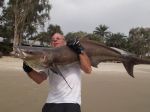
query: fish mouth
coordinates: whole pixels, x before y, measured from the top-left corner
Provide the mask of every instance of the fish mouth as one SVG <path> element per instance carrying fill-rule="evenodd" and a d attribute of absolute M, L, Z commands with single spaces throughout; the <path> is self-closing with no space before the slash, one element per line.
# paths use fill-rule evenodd
<path fill-rule="evenodd" d="M 23 50 L 18 47 L 14 47 L 15 49 L 15 54 L 14 55 L 22 59 L 24 59 L 26 57 L 24 52 L 23 51 Z"/>
<path fill-rule="evenodd" d="M 39 50 L 35 51 L 34 49 L 28 49 L 16 47 L 15 50 L 17 54 L 16 53 L 17 57 L 18 57 L 25 61 L 31 61 L 35 60 L 40 62 L 40 63 L 44 65 L 48 65 L 48 57 L 46 53 L 42 51 L 37 51 Z"/>
<path fill-rule="evenodd" d="M 30 51 L 22 49 L 18 49 L 18 54 L 21 59 L 28 59 L 34 57 L 34 55 L 32 55 L 32 51 Z"/>
<path fill-rule="evenodd" d="M 41 65 L 46 67 L 47 65 L 48 67 L 48 57 L 46 53 L 40 52 L 35 52 L 31 50 L 23 50 L 22 53 L 23 57 L 21 58 L 24 60 L 28 60 L 26 61 L 32 60 L 39 61 L 37 62 L 41 63 Z"/>
<path fill-rule="evenodd" d="M 41 56 L 41 52 L 34 52 L 33 50 L 27 49 L 22 49 L 18 47 L 15 48 L 16 56 L 17 56 L 22 59 L 24 60 L 25 59 L 29 59 L 35 57 L 35 58 Z"/>

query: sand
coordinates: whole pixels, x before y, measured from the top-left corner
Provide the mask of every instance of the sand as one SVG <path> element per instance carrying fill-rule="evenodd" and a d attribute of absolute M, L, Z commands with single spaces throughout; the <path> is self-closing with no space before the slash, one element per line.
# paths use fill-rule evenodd
<path fill-rule="evenodd" d="M 82 112 L 150 112 L 150 65 L 141 65 L 135 66 L 134 70 L 135 78 L 131 78 L 126 72 L 122 64 L 120 63 L 101 63 L 98 69 L 93 69 L 91 76 L 83 73 L 82 84 Z M 0 58 L 0 112 L 41 112 L 41 109 L 45 101 L 47 96 L 48 88 L 47 81 L 39 85 L 34 82 L 23 72 L 22 67 L 22 60 L 15 58 L 7 57 L 3 57 L 5 58 Z"/>

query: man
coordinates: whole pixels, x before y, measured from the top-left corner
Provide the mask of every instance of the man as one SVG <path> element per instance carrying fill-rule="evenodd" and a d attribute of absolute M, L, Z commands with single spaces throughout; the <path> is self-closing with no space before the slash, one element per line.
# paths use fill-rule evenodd
<path fill-rule="evenodd" d="M 81 73 L 80 68 L 86 73 L 90 74 L 92 70 L 91 65 L 91 64 L 88 57 L 84 51 L 84 49 L 80 44 L 78 40 L 68 43 L 66 43 L 64 36 L 59 33 L 56 33 L 52 35 L 51 40 L 51 45 L 54 47 L 60 47 L 66 45 L 71 49 L 78 55 L 80 60 L 80 64 L 76 63 L 78 62 L 73 63 L 63 66 L 58 66 L 59 69 L 62 74 L 65 78 L 68 84 L 68 86 L 66 83 L 62 77 L 57 73 L 51 72 L 53 71 L 49 69 L 43 70 L 45 71 L 38 72 L 34 70 L 30 67 L 24 62 L 23 64 L 23 68 L 30 78 L 34 80 L 35 82 L 39 84 L 41 83 L 49 77 L 50 90 L 45 104 L 43 107 L 42 112 L 81 112 L 80 108 L 81 102 Z"/>

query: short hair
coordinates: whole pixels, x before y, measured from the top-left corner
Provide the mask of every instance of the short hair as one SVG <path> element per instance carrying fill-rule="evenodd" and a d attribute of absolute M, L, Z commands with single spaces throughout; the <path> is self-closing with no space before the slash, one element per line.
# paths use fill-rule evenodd
<path fill-rule="evenodd" d="M 53 35 L 57 33 L 63 35 L 62 33 L 58 32 L 52 32 L 50 35 L 50 37 L 55 36 Z"/>
<path fill-rule="evenodd" d="M 50 38 L 51 37 L 57 32 L 54 32 L 50 34 Z"/>

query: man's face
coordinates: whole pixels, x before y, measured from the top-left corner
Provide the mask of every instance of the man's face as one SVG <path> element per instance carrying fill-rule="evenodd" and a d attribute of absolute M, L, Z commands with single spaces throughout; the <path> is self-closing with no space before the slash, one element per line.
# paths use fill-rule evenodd
<path fill-rule="evenodd" d="M 64 46 L 66 44 L 64 36 L 58 33 L 54 34 L 52 37 L 51 44 L 53 47 L 57 47 Z"/>

